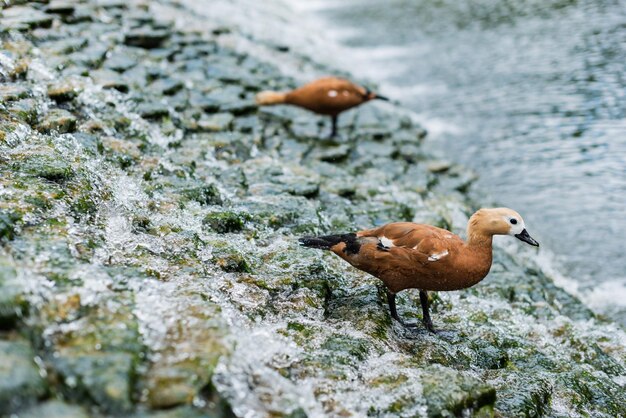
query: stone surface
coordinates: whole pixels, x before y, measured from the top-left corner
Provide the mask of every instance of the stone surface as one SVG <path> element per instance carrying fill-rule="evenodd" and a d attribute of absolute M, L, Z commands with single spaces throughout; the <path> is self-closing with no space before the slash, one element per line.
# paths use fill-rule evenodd
<path fill-rule="evenodd" d="M 19 412 L 19 417 L 24 418 L 89 418 L 90 416 L 85 408 L 75 405 L 68 404 L 62 401 L 51 400 Z"/>
<path fill-rule="evenodd" d="M 124 41 L 127 45 L 145 48 L 156 48 L 162 45 L 162 44 L 169 36 L 169 32 L 162 30 L 157 30 L 147 27 L 141 27 L 143 28 L 133 29 L 125 34 Z"/>
<path fill-rule="evenodd" d="M 19 339 L 11 340 L 4 340 L 0 339 L 0 357 L 3 359 L 0 363 L 0 414 L 8 414 L 16 411 L 22 407 L 34 403 L 46 392 L 46 388 L 44 380 L 40 375 L 39 370 L 34 361 L 35 356 L 28 342 Z"/>
<path fill-rule="evenodd" d="M 52 109 L 43 116 L 41 121 L 39 124 L 39 129 L 48 133 L 54 131 L 61 133 L 73 132 L 75 130 L 77 122 L 77 118 L 70 112 L 64 109 Z"/>

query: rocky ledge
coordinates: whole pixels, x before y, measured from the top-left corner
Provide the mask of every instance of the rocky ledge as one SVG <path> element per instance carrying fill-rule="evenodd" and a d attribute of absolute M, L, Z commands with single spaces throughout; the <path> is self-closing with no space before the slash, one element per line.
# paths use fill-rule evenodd
<path fill-rule="evenodd" d="M 344 116 L 338 141 L 323 140 L 328 128 L 319 118 L 293 108 L 257 109 L 252 98 L 258 90 L 290 88 L 297 83 L 264 58 L 238 48 L 244 41 L 255 43 L 235 29 L 204 20 L 177 3 L 105 0 L 4 2 L 0 17 L 0 415 L 23 417 L 133 416 L 138 417 L 292 416 L 626 416 L 624 330 L 590 312 L 578 299 L 554 285 L 551 275 L 534 262 L 538 254 L 511 242 L 496 247 L 490 277 L 471 290 L 432 295 L 434 322 L 443 331 L 437 335 L 403 329 L 390 320 L 378 280 L 351 269 L 332 255 L 297 247 L 298 235 L 345 231 L 398 220 L 426 222 L 461 231 L 474 207 L 465 194 L 475 177 L 469 171 L 426 154 L 420 145 L 427 134 L 398 108 L 367 105 Z M 399 300 L 403 317 L 419 320 L 416 293 L 406 292 Z M 276 61 L 290 55 L 287 48 L 275 47 Z"/>

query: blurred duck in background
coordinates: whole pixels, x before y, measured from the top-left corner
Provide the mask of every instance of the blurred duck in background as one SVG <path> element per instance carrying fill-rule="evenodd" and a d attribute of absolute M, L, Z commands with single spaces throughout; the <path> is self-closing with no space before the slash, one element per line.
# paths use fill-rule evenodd
<path fill-rule="evenodd" d="M 354 107 L 375 99 L 388 101 L 389 99 L 343 78 L 331 77 L 326 77 L 314 81 L 288 92 L 265 91 L 261 92 L 256 96 L 256 100 L 259 105 L 274 105 L 285 104 L 297 106 L 318 114 L 331 117 L 332 125 L 330 138 L 337 136 L 337 124 L 339 114 Z"/>

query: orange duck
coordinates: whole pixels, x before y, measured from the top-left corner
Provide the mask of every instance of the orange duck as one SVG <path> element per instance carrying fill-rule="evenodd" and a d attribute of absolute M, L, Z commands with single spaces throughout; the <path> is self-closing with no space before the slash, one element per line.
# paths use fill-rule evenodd
<path fill-rule="evenodd" d="M 345 79 L 334 77 L 326 77 L 311 82 L 294 90 L 286 92 L 264 91 L 257 94 L 256 100 L 259 105 L 271 105 L 286 104 L 300 107 L 318 114 L 330 116 L 332 123 L 331 137 L 336 136 L 338 117 L 340 113 L 374 99 L 384 100 L 388 99 L 350 81 Z"/>
<path fill-rule="evenodd" d="M 353 266 L 382 280 L 387 289 L 387 296 L 391 316 L 405 326 L 413 328 L 417 325 L 404 323 L 397 314 L 395 300 L 396 294 L 404 289 L 419 288 L 420 301 L 422 308 L 424 325 L 430 332 L 435 332 L 429 313 L 428 298 L 428 291 L 450 291 L 468 288 L 480 282 L 489 272 L 492 262 L 492 239 L 494 235 L 511 235 L 533 246 L 540 246 L 527 232 L 522 217 L 516 212 L 507 208 L 479 209 L 470 219 L 467 228 L 467 241 L 447 230 L 428 225 L 405 222 L 391 223 L 377 228 L 339 235 L 300 238 L 300 244 L 307 247 L 330 250 Z"/>

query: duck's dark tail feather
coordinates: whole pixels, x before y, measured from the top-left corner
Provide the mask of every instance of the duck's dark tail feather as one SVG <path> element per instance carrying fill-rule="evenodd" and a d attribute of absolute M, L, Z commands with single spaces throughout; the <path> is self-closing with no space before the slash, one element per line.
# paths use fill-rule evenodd
<path fill-rule="evenodd" d="M 355 233 L 348 233 L 346 234 L 330 235 L 326 236 L 310 237 L 303 237 L 299 239 L 300 245 L 311 248 L 330 250 L 334 246 L 342 242 L 346 243 L 345 251 L 349 253 L 357 253 L 360 246 L 358 243 L 357 238 Z"/>

